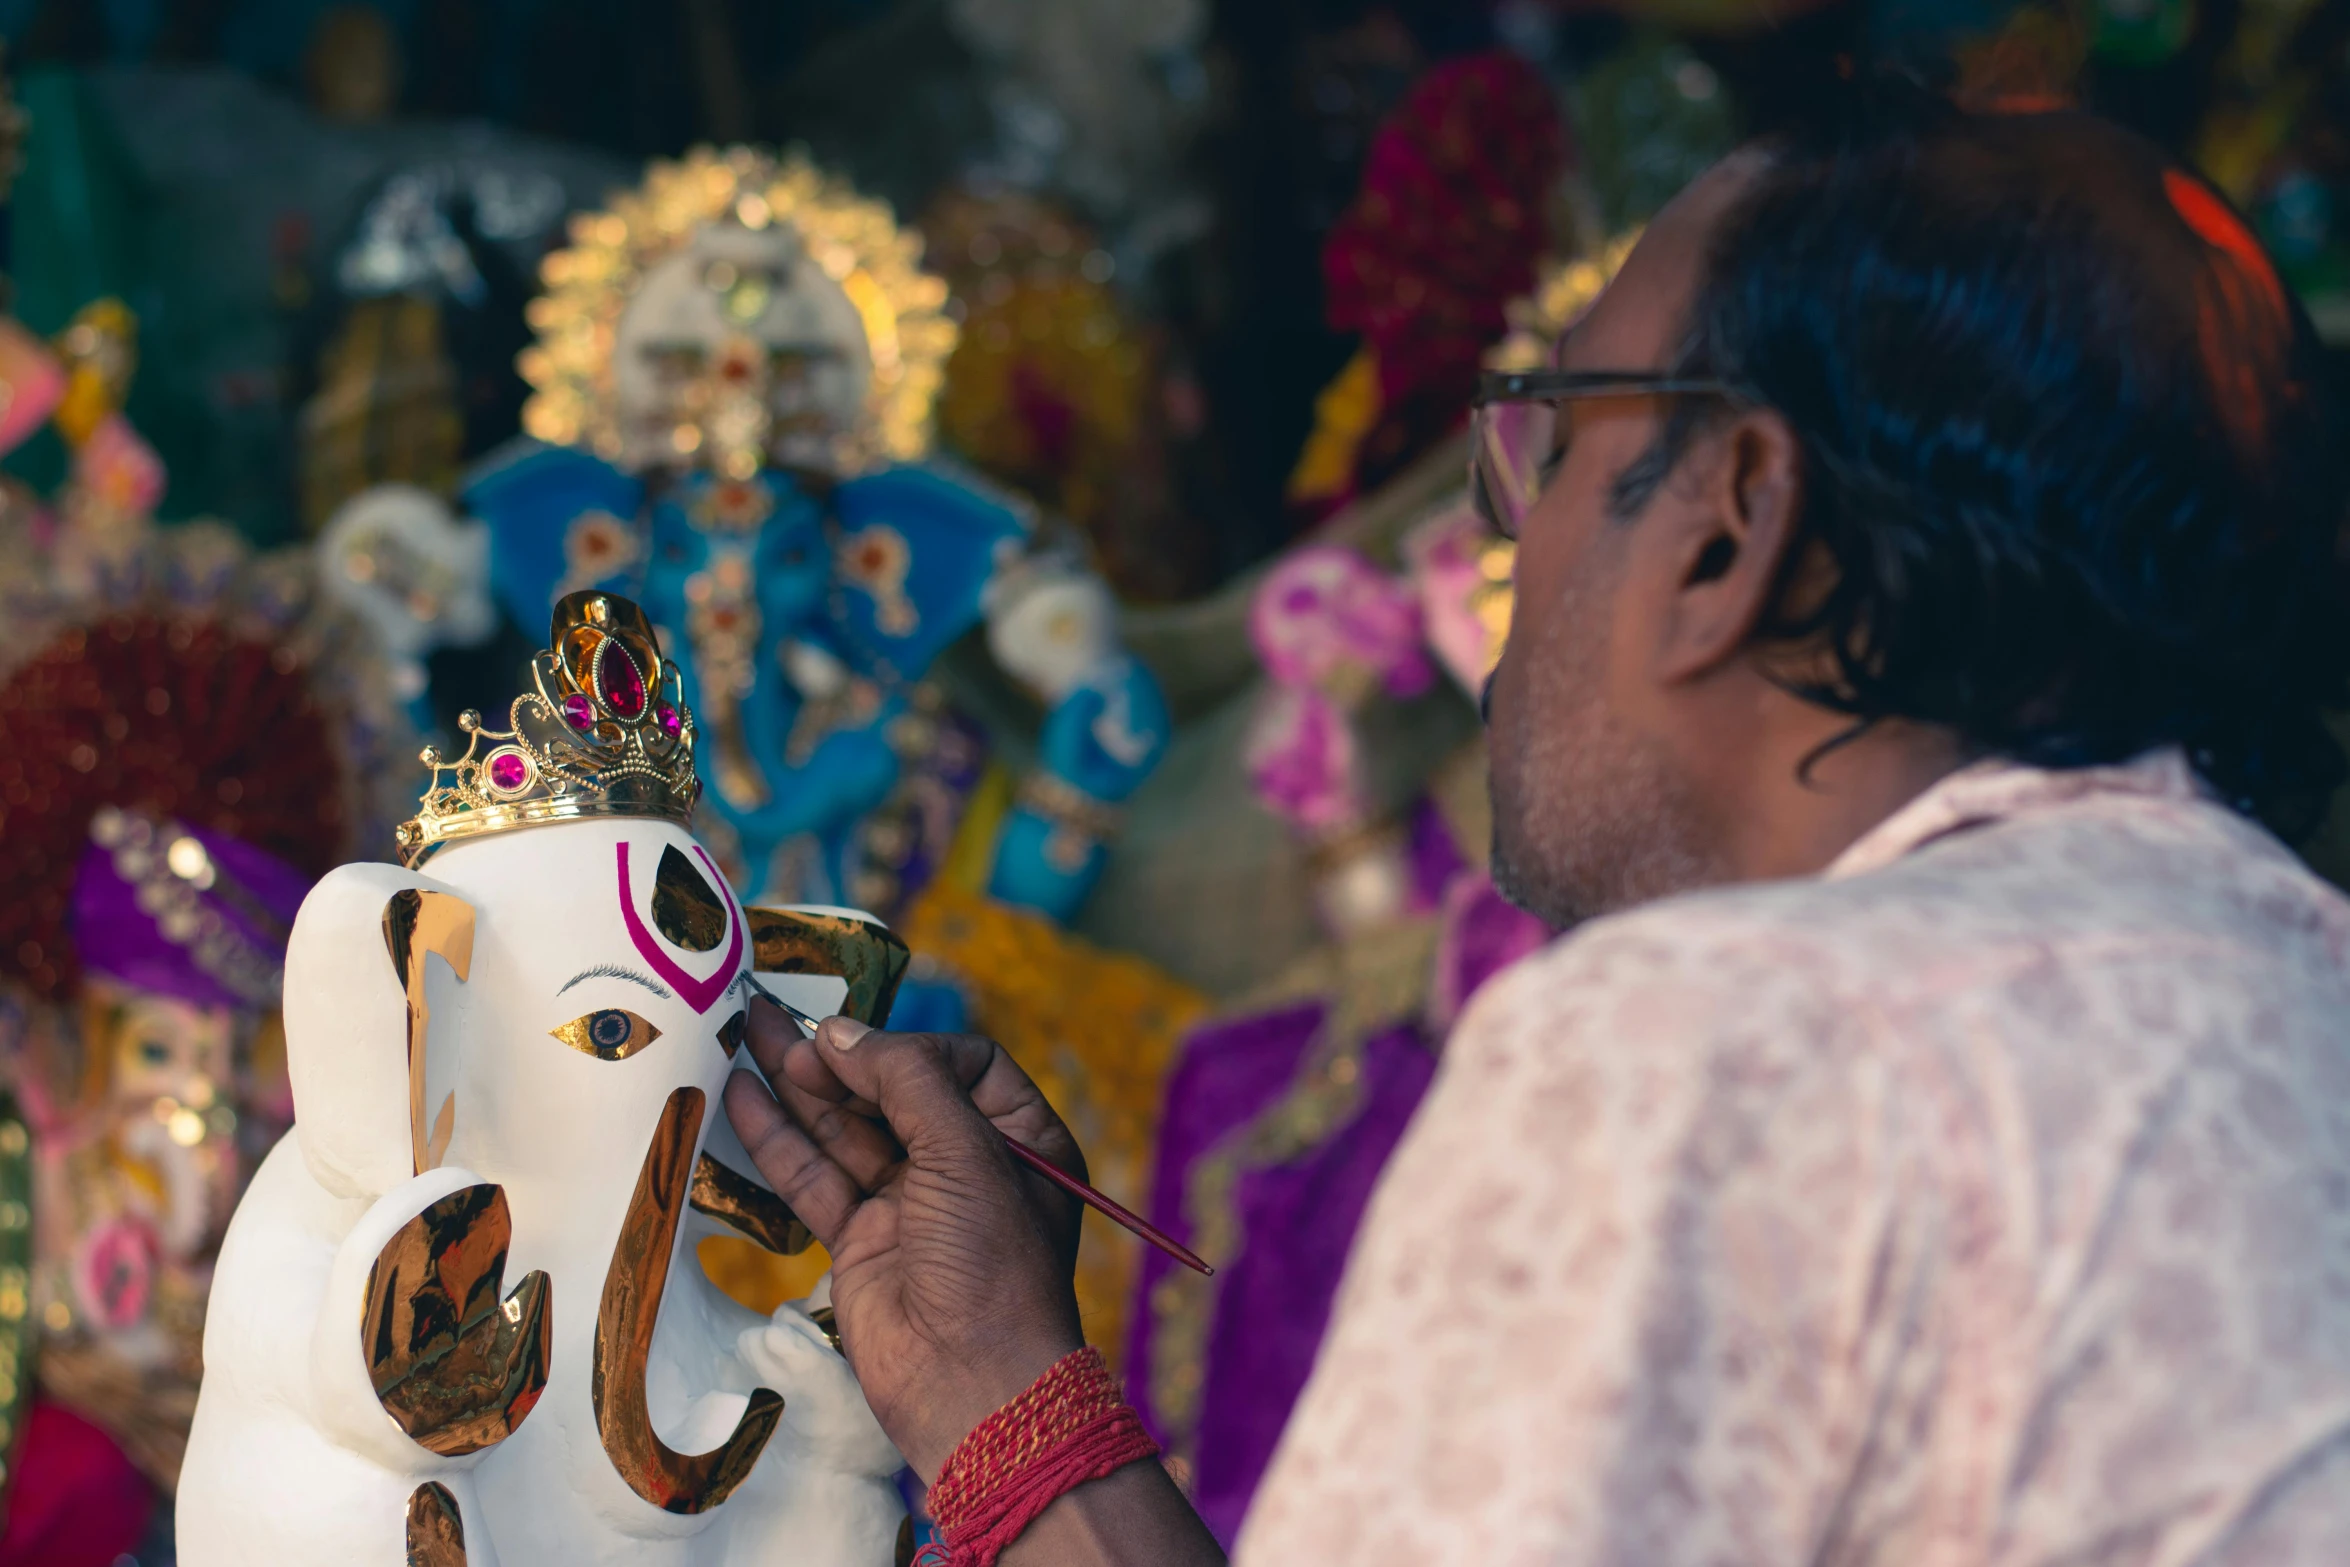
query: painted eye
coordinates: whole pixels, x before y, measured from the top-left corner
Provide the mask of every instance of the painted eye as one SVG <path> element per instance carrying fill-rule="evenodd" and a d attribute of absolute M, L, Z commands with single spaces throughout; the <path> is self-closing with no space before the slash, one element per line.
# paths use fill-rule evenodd
<path fill-rule="evenodd" d="M 575 1019 L 551 1031 L 553 1036 L 577 1051 L 607 1061 L 622 1060 L 641 1052 L 660 1037 L 660 1030 L 630 1010 L 613 1008 L 595 1011 Z"/>

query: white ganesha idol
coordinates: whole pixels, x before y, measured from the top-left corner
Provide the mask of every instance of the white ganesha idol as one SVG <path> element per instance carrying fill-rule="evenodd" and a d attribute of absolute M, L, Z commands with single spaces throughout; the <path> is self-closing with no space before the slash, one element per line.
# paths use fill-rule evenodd
<path fill-rule="evenodd" d="M 782 1252 L 806 1246 L 808 1232 L 753 1174 L 718 1105 L 743 1037 L 749 971 L 805 1009 L 880 1018 L 906 962 L 890 933 L 847 912 L 744 909 L 686 826 L 696 795 L 693 717 L 638 605 L 588 591 L 564 598 L 506 732 L 472 729 L 466 756 L 444 763 L 400 841 L 406 866 L 348 865 L 330 874 L 304 902 L 289 944 L 284 1004 L 297 1122 L 254 1178 L 222 1245 L 204 1349 L 205 1375 L 177 1501 L 179 1553 L 186 1566 L 359 1564 L 413 1567 L 745 1563 L 884 1567 L 901 1537 L 898 1467 L 815 1302 L 751 1314 L 707 1282 L 692 1248 L 722 1226 Z"/>

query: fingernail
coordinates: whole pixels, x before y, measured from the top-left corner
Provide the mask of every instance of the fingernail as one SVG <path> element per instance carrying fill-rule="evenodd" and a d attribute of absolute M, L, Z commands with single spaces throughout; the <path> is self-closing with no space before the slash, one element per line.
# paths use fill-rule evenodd
<path fill-rule="evenodd" d="M 833 1048 L 844 1051 L 854 1048 L 871 1030 L 869 1026 L 855 1019 L 842 1016 L 837 1016 L 827 1021 L 828 1041 Z"/>

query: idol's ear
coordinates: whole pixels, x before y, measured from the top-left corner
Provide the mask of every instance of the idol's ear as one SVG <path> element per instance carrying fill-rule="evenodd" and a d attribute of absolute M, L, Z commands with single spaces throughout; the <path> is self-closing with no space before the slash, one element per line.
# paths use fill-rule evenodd
<path fill-rule="evenodd" d="M 836 977 L 848 985 L 837 1012 L 878 1027 L 885 1019 L 911 958 L 906 945 L 889 929 L 848 909 L 746 908 L 753 945 L 752 971 L 772 976 Z M 743 1148 L 727 1116 L 713 1118 L 691 1178 L 689 1201 L 697 1212 L 779 1255 L 795 1255 L 813 1243 L 812 1233 L 775 1192 Z"/>
<path fill-rule="evenodd" d="M 467 979 L 475 918 L 471 906 L 451 890 L 424 876 L 391 865 L 367 863 L 339 866 L 311 890 L 297 916 L 288 945 L 283 1012 L 299 1143 L 312 1176 L 337 1196 L 372 1198 L 439 1163 L 453 1129 L 453 1103 L 444 1086 L 451 1072 L 434 1072 L 432 1103 L 428 1105 L 429 990 Z M 449 972 L 433 979 L 429 960 L 437 955 Z"/>
<path fill-rule="evenodd" d="M 884 925 L 846 911 L 755 908 L 745 909 L 754 947 L 752 967 L 756 973 L 840 977 L 848 987 L 839 1013 L 878 1028 L 884 1021 L 911 960 L 906 944 Z"/>

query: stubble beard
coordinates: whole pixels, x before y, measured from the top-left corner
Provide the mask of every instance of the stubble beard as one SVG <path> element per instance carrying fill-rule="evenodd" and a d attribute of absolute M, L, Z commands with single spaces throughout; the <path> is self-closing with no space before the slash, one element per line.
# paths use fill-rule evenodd
<path fill-rule="evenodd" d="M 1496 890 L 1508 901 L 1559 929 L 1722 879 L 1716 857 L 1708 852 L 1690 794 L 1658 750 L 1591 700 L 1568 707 L 1566 719 L 1519 737 L 1517 763 L 1508 777 L 1495 768 L 1492 874 Z"/>

